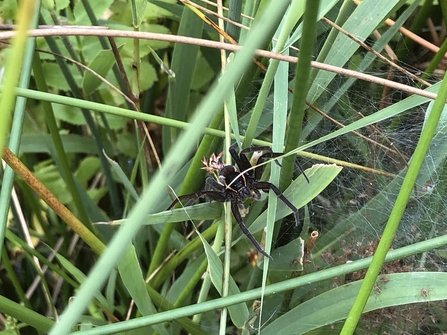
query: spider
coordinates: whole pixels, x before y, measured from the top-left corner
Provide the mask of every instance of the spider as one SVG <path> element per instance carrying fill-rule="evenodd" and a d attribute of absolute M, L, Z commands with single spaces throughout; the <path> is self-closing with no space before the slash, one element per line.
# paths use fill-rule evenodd
<path fill-rule="evenodd" d="M 205 169 L 212 174 L 217 170 L 217 180 L 209 175 L 205 182 L 205 189 L 194 193 L 180 196 L 169 206 L 168 210 L 172 208 L 180 201 L 187 200 L 186 206 L 191 204 L 199 198 L 206 197 L 212 200 L 220 202 L 230 202 L 232 213 L 242 231 L 248 238 L 259 252 L 268 258 L 273 259 L 270 255 L 266 253 L 244 224 L 242 217 L 245 216 L 246 209 L 243 203 L 248 199 L 260 200 L 261 196 L 260 191 L 268 192 L 270 189 L 291 209 L 294 215 L 296 226 L 299 227 L 299 219 L 298 210 L 283 194 L 274 184 L 260 180 L 263 170 L 263 166 L 253 168 L 246 156 L 246 154 L 259 151 L 266 152 L 259 157 L 255 163 L 255 166 L 263 161 L 277 157 L 283 154 L 272 152 L 271 148 L 266 146 L 245 148 L 238 155 L 236 149 L 237 143 L 233 143 L 229 148 L 229 152 L 237 167 L 232 165 L 225 165 L 220 162 L 220 155 L 211 159 L 209 166 L 204 158 Z M 308 182 L 310 182 L 299 164 L 297 165 Z M 278 165 L 280 164 L 275 160 Z"/>

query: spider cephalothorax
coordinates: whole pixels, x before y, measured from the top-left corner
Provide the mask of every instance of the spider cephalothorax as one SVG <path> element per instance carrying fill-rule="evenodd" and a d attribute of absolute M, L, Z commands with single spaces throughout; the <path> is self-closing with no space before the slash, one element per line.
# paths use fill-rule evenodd
<path fill-rule="evenodd" d="M 246 212 L 244 203 L 247 199 L 252 198 L 258 201 L 261 196 L 260 191 L 268 192 L 270 189 L 291 209 L 294 215 L 297 227 L 299 224 L 298 210 L 282 193 L 276 186 L 268 182 L 260 180 L 264 166 L 255 166 L 263 161 L 280 156 L 281 154 L 272 152 L 270 147 L 252 147 L 243 149 L 238 155 L 236 151 L 236 142 L 229 149 L 230 154 L 235 162 L 236 166 L 222 164 L 220 160 L 221 154 L 217 156 L 213 155 L 208 162 L 204 158 L 205 169 L 214 176 L 207 177 L 204 190 L 194 193 L 180 196 L 169 206 L 168 210 L 175 206 L 179 201 L 188 200 L 187 204 L 190 204 L 199 198 L 206 197 L 212 200 L 223 202 L 230 202 L 232 212 L 241 230 L 250 240 L 259 252 L 265 256 L 271 258 L 262 248 L 254 237 L 247 229 L 242 219 Z M 265 152 L 257 160 L 253 168 L 246 156 L 246 154 L 259 151 Z M 302 171 L 307 181 L 308 180 L 303 171 Z"/>

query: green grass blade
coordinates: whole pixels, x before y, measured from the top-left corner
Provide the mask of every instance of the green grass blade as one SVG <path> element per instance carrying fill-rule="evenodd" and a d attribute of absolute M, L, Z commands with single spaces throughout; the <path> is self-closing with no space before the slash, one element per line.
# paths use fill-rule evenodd
<path fill-rule="evenodd" d="M 236 22 L 241 22 L 241 17 L 242 5 L 243 1 L 241 0 L 231 0 L 228 7 L 229 7 L 228 18 L 229 19 Z M 229 23 L 228 22 L 226 32 L 237 41 L 239 40 L 239 36 L 241 28 Z"/>
<path fill-rule="evenodd" d="M 5 314 L 9 315 L 42 332 L 47 333 L 55 323 L 54 321 L 38 313 L 4 297 L 0 295 L 0 311 Z"/>
<path fill-rule="evenodd" d="M 104 154 L 106 158 L 109 162 L 114 172 L 115 172 L 119 179 L 123 184 L 126 189 L 135 201 L 139 200 L 139 196 L 137 192 L 130 181 L 127 177 L 127 176 L 117 162 L 112 159 L 104 152 Z"/>
<path fill-rule="evenodd" d="M 271 60 L 266 72 L 266 74 L 257 98 L 255 106 L 251 115 L 249 123 L 247 127 L 243 144 L 244 148 L 249 146 L 253 141 L 255 132 L 257 127 L 273 82 L 278 66 L 280 62 L 277 60 Z M 290 10 L 288 12 L 283 24 L 279 25 L 281 28 L 275 47 L 274 51 L 278 52 L 283 49 L 289 35 L 296 23 L 304 12 L 302 2 L 297 1 L 292 3 Z"/>
<path fill-rule="evenodd" d="M 208 259 L 210 275 L 213 285 L 222 296 L 223 278 L 223 266 L 221 261 L 214 251 L 208 243 L 202 236 L 199 232 L 198 234 L 204 246 L 205 251 Z M 249 314 L 247 306 L 244 304 L 237 304 L 239 305 L 229 306 L 228 308 L 231 318 L 233 322 L 238 328 L 242 328 L 245 322 L 248 318 L 248 314 Z M 230 277 L 228 285 L 229 295 L 239 294 L 240 292 L 233 278 Z"/>
<path fill-rule="evenodd" d="M 187 119 L 191 88 L 193 76 L 196 69 L 196 61 L 200 47 L 193 45 L 189 45 L 178 43 L 174 47 L 172 57 L 172 63 L 171 68 L 175 75 L 175 80 L 171 81 L 169 87 L 166 106 L 166 116 L 170 118 L 183 121 Z M 203 32 L 203 27 L 204 23 L 195 13 L 190 10 L 184 10 L 180 22 L 178 34 L 182 36 L 197 37 L 201 37 Z M 163 131 L 163 151 L 167 153 L 173 142 L 178 138 L 177 129 L 166 128 Z"/>
<path fill-rule="evenodd" d="M 11 120 L 11 115 L 15 102 L 16 97 L 15 90 L 19 81 L 22 64 L 27 38 L 27 31 L 32 19 L 36 2 L 34 1 L 30 1 L 26 4 L 22 3 L 19 7 L 17 21 L 18 19 L 17 33 L 16 37 L 12 42 L 11 54 L 6 63 L 4 81 L 5 89 L 3 93 L 0 97 L 0 114 L 2 121 L 0 124 L 0 148 L 3 148 L 7 134 L 8 133 Z"/>
<path fill-rule="evenodd" d="M 415 1 L 400 15 L 393 26 L 389 28 L 373 46 L 372 49 L 380 53 L 385 48 L 408 18 L 413 14 L 415 9 L 418 5 L 420 1 Z M 324 104 L 322 110 L 331 110 L 341 97 L 348 93 L 348 89 L 358 80 L 354 78 L 347 78 L 345 82 L 336 91 L 329 100 L 329 101 Z M 307 126 L 303 130 L 301 138 L 307 138 L 311 132 L 315 129 L 323 117 L 319 114 L 309 110 L 309 121 Z M 365 72 L 377 57 L 372 53 L 367 53 L 360 63 L 355 69 L 359 72 Z M 330 41 L 335 39 L 338 32 L 337 30 L 333 29 L 318 57 L 317 61 L 325 58 L 327 52 L 331 49 L 332 45 Z M 311 82 L 315 79 L 314 78 L 318 71 L 313 68 L 310 78 Z M 336 23 L 341 26 L 344 22 L 343 18 L 340 20 L 343 22 L 338 22 L 339 16 Z"/>
<path fill-rule="evenodd" d="M 143 315 L 151 315 L 156 313 L 157 311 L 152 302 L 146 288 L 146 284 L 142 274 L 141 268 L 133 245 L 131 245 L 125 253 L 123 258 L 118 263 L 118 270 L 125 286 L 138 308 L 139 312 Z M 169 334 L 163 325 L 153 325 L 154 329 L 159 333 L 165 335 Z"/>

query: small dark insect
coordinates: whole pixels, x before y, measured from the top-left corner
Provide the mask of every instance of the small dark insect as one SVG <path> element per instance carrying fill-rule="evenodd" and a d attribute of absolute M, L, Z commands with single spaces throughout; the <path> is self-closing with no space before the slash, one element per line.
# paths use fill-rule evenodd
<path fill-rule="evenodd" d="M 299 221 L 298 210 L 283 194 L 277 187 L 269 182 L 262 181 L 260 180 L 263 170 L 263 166 L 253 168 L 246 156 L 246 154 L 260 151 L 265 153 L 260 156 L 255 163 L 255 165 L 269 159 L 275 158 L 283 154 L 272 152 L 271 148 L 266 146 L 258 147 L 252 147 L 243 149 L 238 155 L 236 151 L 237 142 L 229 147 L 230 154 L 237 166 L 229 165 L 225 165 L 220 162 L 220 155 L 210 159 L 209 165 L 204 158 L 204 163 L 208 172 L 212 173 L 217 172 L 217 180 L 211 176 L 207 178 L 205 184 L 205 189 L 194 193 L 180 196 L 169 206 L 168 210 L 172 208 L 180 201 L 188 200 L 186 205 L 189 205 L 199 198 L 206 197 L 212 200 L 220 202 L 230 202 L 232 213 L 242 231 L 249 239 L 260 253 L 271 259 L 273 258 L 264 251 L 257 241 L 244 224 L 242 217 L 245 216 L 246 210 L 243 202 L 250 198 L 258 201 L 261 197 L 260 190 L 267 192 L 271 189 L 292 211 L 295 218 L 296 225 L 299 226 Z M 298 166 L 308 182 L 310 182 L 299 164 Z"/>

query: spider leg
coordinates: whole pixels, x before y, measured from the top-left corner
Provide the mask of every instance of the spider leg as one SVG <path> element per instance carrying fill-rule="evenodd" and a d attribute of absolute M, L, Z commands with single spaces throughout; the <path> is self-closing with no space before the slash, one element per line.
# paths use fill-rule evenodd
<path fill-rule="evenodd" d="M 242 155 L 248 154 L 249 153 L 261 151 L 266 151 L 257 159 L 256 164 L 261 163 L 266 160 L 268 159 L 272 159 L 283 155 L 283 153 L 277 153 L 272 151 L 271 147 L 267 146 L 251 146 L 251 147 L 243 149 L 240 153 Z M 278 166 L 282 166 L 281 165 L 275 158 L 275 162 Z"/>
<path fill-rule="evenodd" d="M 267 146 L 253 146 L 244 149 L 239 153 L 245 157 L 245 153 L 246 154 L 259 151 L 265 151 L 257 160 L 254 165 L 260 164 L 264 162 L 269 159 L 274 159 L 275 165 L 276 163 L 279 167 L 283 166 L 274 158 L 276 158 L 283 155 L 283 153 L 277 153 L 272 151 L 271 147 Z M 259 167 L 255 167 L 255 178 L 259 180 L 261 177 L 262 173 L 264 169 L 264 165 Z"/>
<path fill-rule="evenodd" d="M 282 167 L 282 166 L 278 161 L 278 160 L 273 158 L 279 157 L 283 154 L 281 153 L 276 153 L 272 152 L 271 148 L 267 147 L 265 148 L 268 148 L 268 152 L 261 155 L 257 160 L 255 164 L 256 165 L 260 164 L 269 159 L 273 159 L 276 164 L 280 167 Z M 255 168 L 255 179 L 260 180 L 262 176 L 265 166 L 260 166 Z"/>
<path fill-rule="evenodd" d="M 196 200 L 200 198 L 207 197 L 211 200 L 214 200 L 220 202 L 225 202 L 226 200 L 225 196 L 220 192 L 216 191 L 208 190 L 204 190 L 190 194 L 184 195 L 177 197 L 167 209 L 168 210 L 172 209 L 176 204 L 185 200 L 188 200 L 184 206 L 188 206 L 195 202 Z"/>
<path fill-rule="evenodd" d="M 299 234 L 301 234 L 302 227 L 300 224 L 299 218 L 299 214 L 298 210 L 283 194 L 275 185 L 269 182 L 256 182 L 255 187 L 264 191 L 265 192 L 269 191 L 267 190 L 272 190 L 277 196 L 280 200 L 284 202 L 292 211 L 294 215 L 296 226 L 299 227 Z"/>
<path fill-rule="evenodd" d="M 252 243 L 257 250 L 262 254 L 272 260 L 274 259 L 270 256 L 270 255 L 265 252 L 257 241 L 247 228 L 244 223 L 241 216 L 239 209 L 238 202 L 234 201 L 231 202 L 231 207 L 233 215 L 235 218 L 240 228 L 244 234 Z"/>
<path fill-rule="evenodd" d="M 214 179 L 213 177 L 207 177 L 205 181 L 205 190 L 211 190 L 220 192 L 224 192 L 225 191 L 225 187 Z"/>
<path fill-rule="evenodd" d="M 273 152 L 271 148 L 267 146 L 263 146 L 255 147 L 257 146 L 252 146 L 241 151 L 240 154 L 245 154 L 257 151 L 266 151 L 266 153 L 265 153 L 259 157 L 256 163 L 257 164 L 261 163 L 266 160 L 268 159 L 272 159 L 280 156 L 284 154 L 283 153 L 279 153 Z M 297 158 L 296 157 L 295 164 L 296 166 L 300 171 L 303 175 L 307 182 L 310 183 L 310 182 Z M 274 160 L 277 165 L 281 167 L 281 165 L 276 159 Z M 256 174 L 256 178 L 258 179 L 261 177 Z"/>
<path fill-rule="evenodd" d="M 310 182 L 303 169 L 301 165 L 298 160 L 298 156 L 295 161 L 295 164 L 298 168 L 308 183 L 310 183 Z"/>
<path fill-rule="evenodd" d="M 252 167 L 249 161 L 245 155 L 243 154 L 238 154 L 236 150 L 237 144 L 236 142 L 230 146 L 229 151 L 230 154 L 233 159 L 238 167 L 240 172 L 242 172 Z"/>

